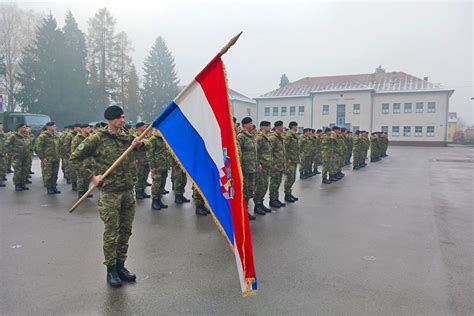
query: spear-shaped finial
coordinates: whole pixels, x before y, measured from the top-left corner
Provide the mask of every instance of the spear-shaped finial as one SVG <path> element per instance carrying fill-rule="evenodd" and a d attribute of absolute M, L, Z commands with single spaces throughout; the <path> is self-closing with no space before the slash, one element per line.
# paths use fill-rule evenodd
<path fill-rule="evenodd" d="M 237 35 L 230 39 L 228 43 L 222 48 L 219 54 L 222 55 L 226 53 L 229 49 L 229 48 L 235 44 L 243 32 L 242 30 L 241 32 L 237 34 Z"/>

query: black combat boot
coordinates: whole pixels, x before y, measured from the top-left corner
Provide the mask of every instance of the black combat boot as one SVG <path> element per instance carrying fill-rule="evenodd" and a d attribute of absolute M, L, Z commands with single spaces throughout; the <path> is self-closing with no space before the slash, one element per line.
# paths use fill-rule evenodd
<path fill-rule="evenodd" d="M 6 186 L 1 180 L 0 183 L 0 187 L 6 187 Z"/>
<path fill-rule="evenodd" d="M 32 184 L 32 182 L 31 181 L 27 179 L 25 182 L 27 184 Z"/>
<path fill-rule="evenodd" d="M 266 213 L 270 213 L 272 210 L 271 209 L 267 207 L 262 203 L 261 205 L 263 209 Z"/>
<path fill-rule="evenodd" d="M 305 172 L 301 172 L 303 173 L 300 173 L 300 179 L 307 179 L 308 177 Z"/>
<path fill-rule="evenodd" d="M 290 194 L 291 197 L 294 201 L 298 201 L 300 199 L 294 196 L 295 195 Z"/>
<path fill-rule="evenodd" d="M 191 201 L 185 197 L 183 196 L 185 195 L 180 194 L 175 197 L 175 203 L 177 204 L 181 204 L 186 203 Z"/>
<path fill-rule="evenodd" d="M 77 181 L 72 181 L 72 191 L 77 191 Z"/>
<path fill-rule="evenodd" d="M 270 200 L 269 205 L 270 207 L 279 208 L 281 207 L 280 202 L 279 204 L 278 200 Z"/>
<path fill-rule="evenodd" d="M 15 191 L 19 192 L 22 191 L 23 191 L 23 187 L 20 185 L 15 185 Z"/>
<path fill-rule="evenodd" d="M 165 189 L 162 189 L 161 194 L 164 195 L 169 194 L 169 191 Z"/>
<path fill-rule="evenodd" d="M 30 170 L 29 173 L 30 175 L 35 174 L 34 172 Z"/>
<path fill-rule="evenodd" d="M 286 205 L 287 204 L 283 203 L 278 199 L 276 200 L 278 204 L 279 202 L 280 207 L 285 207 Z"/>
<path fill-rule="evenodd" d="M 329 177 L 329 181 L 333 182 L 337 182 L 339 179 L 336 177 L 334 176 L 336 175 L 330 174 Z"/>
<path fill-rule="evenodd" d="M 361 168 L 357 165 L 354 165 L 353 168 L 353 170 L 358 170 Z"/>
<path fill-rule="evenodd" d="M 56 195 L 57 194 L 61 194 L 61 191 L 56 188 L 58 187 L 54 187 L 53 189 Z"/>
<path fill-rule="evenodd" d="M 160 206 L 162 209 L 167 208 L 168 208 L 168 205 L 164 204 L 161 200 L 162 199 L 158 199 L 158 202 Z"/>
<path fill-rule="evenodd" d="M 161 203 L 160 199 L 152 199 L 152 209 L 156 210 L 160 210 L 161 208 L 160 203 L 161 205 Z"/>
<path fill-rule="evenodd" d="M 205 206 L 197 206 L 195 212 L 197 216 L 207 216 L 208 213 L 207 212 L 204 207 Z"/>
<path fill-rule="evenodd" d="M 249 213 L 248 212 L 248 216 L 249 220 L 256 220 L 256 217 L 253 215 Z"/>
<path fill-rule="evenodd" d="M 119 260 L 117 260 L 117 273 L 119 277 L 122 281 L 131 282 L 135 282 L 136 280 L 136 276 L 135 274 L 130 272 L 124 265 L 124 262 Z"/>
<path fill-rule="evenodd" d="M 117 266 L 115 265 L 110 265 L 112 266 L 107 266 L 107 282 L 110 286 L 115 287 L 121 287 L 122 283 L 122 281 L 119 276 L 117 272 Z"/>
<path fill-rule="evenodd" d="M 5 177 L 4 175 L 1 181 L 7 181 L 6 175 Z"/>
<path fill-rule="evenodd" d="M 29 190 L 28 186 L 27 188 L 26 185 L 22 184 L 24 185 L 21 185 L 23 191 L 25 191 Z"/>
<path fill-rule="evenodd" d="M 262 204 L 258 203 L 260 204 L 255 204 L 254 211 L 255 214 L 264 215 L 262 216 L 266 215 L 266 213 L 264 209 L 262 208 Z"/>
<path fill-rule="evenodd" d="M 295 201 L 291 196 L 291 194 L 285 194 L 285 196 L 284 200 L 287 202 L 294 203 Z"/>
<path fill-rule="evenodd" d="M 325 177 L 322 179 L 322 183 L 325 184 L 331 184 L 331 181 Z"/>
<path fill-rule="evenodd" d="M 147 181 L 146 180 L 146 184 L 147 188 L 148 186 L 152 186 L 152 184 Z"/>
<path fill-rule="evenodd" d="M 136 194 L 136 199 L 141 200 L 145 198 L 144 196 L 144 192 L 142 191 L 137 191 Z"/>
<path fill-rule="evenodd" d="M 51 195 L 54 194 L 56 194 L 53 188 L 47 188 L 47 193 Z"/>
<path fill-rule="evenodd" d="M 142 193 L 143 193 L 143 197 L 146 198 L 151 198 L 151 195 L 147 194 L 144 190 Z"/>
<path fill-rule="evenodd" d="M 72 182 L 70 179 L 66 179 L 66 183 L 69 184 L 73 183 Z"/>
<path fill-rule="evenodd" d="M 314 172 L 316 174 L 321 174 L 321 172 L 316 168 Z"/>

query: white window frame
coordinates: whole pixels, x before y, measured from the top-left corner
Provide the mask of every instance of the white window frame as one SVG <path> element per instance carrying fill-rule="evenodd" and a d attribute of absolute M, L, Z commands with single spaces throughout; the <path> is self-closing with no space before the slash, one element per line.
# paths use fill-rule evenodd
<path fill-rule="evenodd" d="M 277 107 L 273 107 L 272 112 L 272 116 L 278 116 L 279 114 L 279 108 Z"/>
<path fill-rule="evenodd" d="M 427 114 L 428 113 L 436 113 L 436 102 L 428 102 Z M 430 105 L 435 105 L 431 108 L 430 109 Z"/>
<path fill-rule="evenodd" d="M 422 102 L 417 102 L 415 106 L 415 112 L 418 113 L 423 113 L 424 111 L 424 103 Z M 421 105 L 421 108 L 417 107 L 420 105 Z"/>
<path fill-rule="evenodd" d="M 403 129 L 403 136 L 406 137 L 410 137 L 411 135 L 411 126 L 404 126 Z M 406 129 L 407 127 L 409 131 L 407 132 L 405 131 Z"/>
<path fill-rule="evenodd" d="M 381 126 L 381 132 L 388 133 L 389 127 L 387 126 Z"/>
<path fill-rule="evenodd" d="M 264 116 L 270 116 L 271 113 L 270 108 L 271 107 L 264 107 Z"/>
<path fill-rule="evenodd" d="M 287 107 L 285 106 L 283 107 L 281 107 L 280 115 L 283 116 L 287 116 Z"/>
<path fill-rule="evenodd" d="M 427 131 L 426 136 L 429 137 L 434 137 L 435 135 L 435 127 L 433 126 L 427 126 L 427 130 L 426 128 Z M 429 129 L 432 129 L 432 132 L 429 132 Z"/>
<path fill-rule="evenodd" d="M 290 106 L 290 110 L 289 115 L 291 116 L 295 116 L 296 114 L 296 106 Z"/>
<path fill-rule="evenodd" d="M 392 136 L 396 136 L 396 137 L 400 136 L 400 126 L 392 126 Z M 396 127 L 397 131 L 396 133 L 394 129 L 395 129 Z"/>
<path fill-rule="evenodd" d="M 400 112 L 401 104 L 399 103 L 394 103 L 393 106 L 393 113 L 395 114 L 399 114 Z M 396 109 L 396 107 L 394 106 L 398 105 L 398 109 Z"/>
<path fill-rule="evenodd" d="M 382 114 L 389 114 L 390 112 L 390 104 L 388 103 L 383 103 L 382 106 Z M 385 107 L 386 105 L 386 109 Z"/>
<path fill-rule="evenodd" d="M 329 115 L 329 105 L 323 105 L 322 110 L 322 115 Z"/>
<path fill-rule="evenodd" d="M 415 126 L 415 130 L 414 135 L 416 137 L 422 137 L 423 135 L 423 127 L 421 126 Z M 417 131 L 417 129 L 418 128 L 421 130 Z"/>
<path fill-rule="evenodd" d="M 305 108 L 304 106 L 298 106 L 298 116 L 304 116 Z M 300 110 L 303 109 L 303 111 Z"/>
<path fill-rule="evenodd" d="M 360 114 L 360 104 L 353 104 L 353 114 Z M 357 110 L 356 107 L 356 106 L 358 106 Z"/>
<path fill-rule="evenodd" d="M 404 103 L 404 113 L 412 113 L 412 103 Z"/>

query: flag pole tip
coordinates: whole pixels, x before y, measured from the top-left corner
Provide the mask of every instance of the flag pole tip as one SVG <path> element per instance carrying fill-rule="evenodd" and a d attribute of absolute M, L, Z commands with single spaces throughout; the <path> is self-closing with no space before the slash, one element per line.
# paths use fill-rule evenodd
<path fill-rule="evenodd" d="M 242 35 L 243 31 L 242 31 L 237 34 L 237 35 L 230 39 L 226 46 L 225 46 L 221 49 L 220 54 L 221 55 L 225 54 L 229 49 L 229 48 L 235 44 L 241 35 Z"/>

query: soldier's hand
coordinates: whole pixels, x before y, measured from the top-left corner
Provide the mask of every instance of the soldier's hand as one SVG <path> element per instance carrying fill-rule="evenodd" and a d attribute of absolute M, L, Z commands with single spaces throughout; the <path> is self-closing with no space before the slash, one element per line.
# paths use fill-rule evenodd
<path fill-rule="evenodd" d="M 263 171 L 263 167 L 260 163 L 257 167 L 257 172 L 260 173 Z"/>
<path fill-rule="evenodd" d="M 45 157 L 42 161 L 44 165 L 46 165 L 48 161 Z"/>
<path fill-rule="evenodd" d="M 155 175 L 157 173 L 157 169 L 155 168 L 151 168 L 150 171 L 152 175 Z"/>
<path fill-rule="evenodd" d="M 136 138 L 132 141 L 132 145 L 136 148 L 139 148 L 143 143 L 142 141 L 137 138 Z"/>
<path fill-rule="evenodd" d="M 102 175 L 95 175 L 97 176 L 93 176 L 91 180 L 94 184 L 96 187 L 100 187 L 102 184 Z"/>

